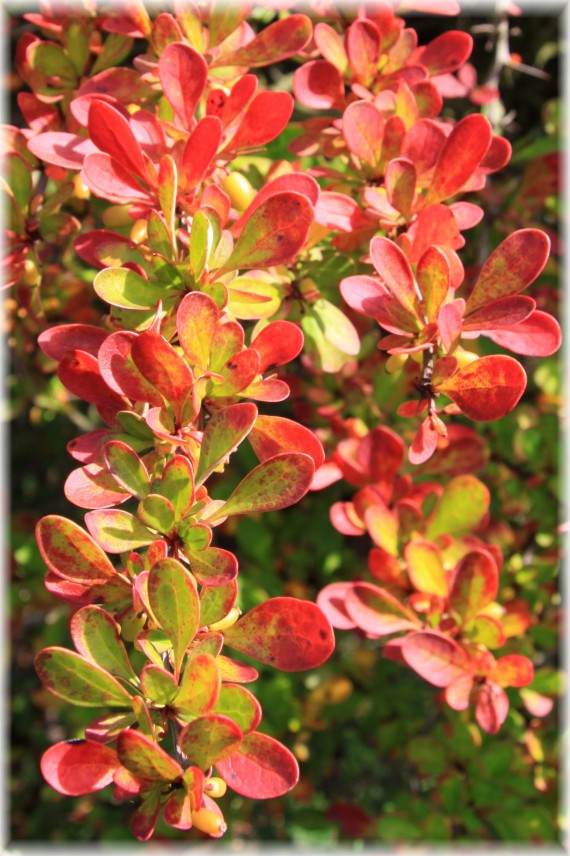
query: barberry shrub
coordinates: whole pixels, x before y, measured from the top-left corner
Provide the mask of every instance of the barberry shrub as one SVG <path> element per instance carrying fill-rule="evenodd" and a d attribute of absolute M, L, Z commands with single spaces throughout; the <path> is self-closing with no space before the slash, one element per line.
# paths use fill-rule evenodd
<path fill-rule="evenodd" d="M 48 594 L 67 606 L 72 648 L 50 643 L 35 655 L 35 672 L 52 698 L 95 712 L 76 737 L 56 740 L 41 756 L 42 777 L 58 793 L 76 798 L 113 786 L 113 800 L 132 803 L 131 834 L 143 841 L 165 826 L 220 838 L 226 831 L 223 809 L 226 788 L 252 800 L 278 798 L 297 786 L 302 755 L 265 731 L 256 689 L 274 669 L 289 673 L 320 668 L 346 631 L 442 691 L 439 700 L 494 739 L 520 697 L 536 725 L 552 708 L 533 669 L 543 661 L 529 634 L 549 605 L 532 599 L 505 574 L 516 537 L 499 510 L 506 493 L 488 423 L 501 424 L 527 397 L 527 370 L 558 352 L 562 333 L 540 282 L 557 252 L 556 233 L 544 212 L 556 165 L 542 156 L 543 193 L 524 180 L 491 241 L 483 231 L 494 188 L 512 158 L 512 145 L 489 107 L 501 98 L 496 87 L 475 84 L 471 34 L 451 27 L 425 42 L 392 4 L 380 2 L 348 11 L 316 4 L 267 14 L 244 4 L 178 2 L 160 13 L 134 1 L 121 9 L 47 9 L 27 14 L 15 50 L 21 122 L 6 128 L 7 235 L 4 278 L 29 318 L 30 344 L 82 431 L 66 445 L 75 464 L 62 486 L 67 502 L 84 513 L 83 524 L 57 512 L 41 517 L 35 529 Z M 330 532 L 366 541 L 366 567 L 339 567 L 335 581 L 313 567 L 315 598 L 303 584 L 271 597 L 243 597 L 233 534 L 244 516 L 273 513 L 329 495 L 332 484 L 342 488 L 330 505 Z M 357 836 L 375 837 L 368 818 L 340 806 L 341 822 Z M 285 86 L 270 84 L 274 68 L 288 69 Z M 435 12 L 456 16 L 455 2 L 440 2 Z M 458 97 L 469 99 L 464 115 L 449 108 Z M 527 199 L 534 214 L 526 221 L 518 212 Z M 305 721 L 321 726 L 309 704 Z M 333 679 L 330 698 L 346 691 Z"/>

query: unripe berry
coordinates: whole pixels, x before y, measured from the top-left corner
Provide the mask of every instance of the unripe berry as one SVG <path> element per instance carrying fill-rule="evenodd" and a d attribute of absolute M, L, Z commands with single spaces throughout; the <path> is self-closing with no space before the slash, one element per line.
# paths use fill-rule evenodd
<path fill-rule="evenodd" d="M 213 777 L 208 779 L 204 787 L 205 792 L 211 797 L 216 798 L 222 797 L 226 793 L 227 787 L 226 782 L 222 779 L 217 777 Z"/>
<path fill-rule="evenodd" d="M 245 176 L 238 172 L 232 172 L 222 180 L 222 188 L 228 195 L 233 206 L 239 211 L 244 211 L 255 198 L 256 192 Z"/>
<path fill-rule="evenodd" d="M 393 374 L 398 372 L 402 370 L 408 359 L 408 354 L 391 354 L 385 364 L 385 369 L 388 374 Z"/>
<path fill-rule="evenodd" d="M 126 205 L 112 205 L 102 212 L 102 218 L 104 225 L 110 228 L 115 228 L 133 225 L 133 219 L 129 214 L 130 206 L 125 204 Z"/>

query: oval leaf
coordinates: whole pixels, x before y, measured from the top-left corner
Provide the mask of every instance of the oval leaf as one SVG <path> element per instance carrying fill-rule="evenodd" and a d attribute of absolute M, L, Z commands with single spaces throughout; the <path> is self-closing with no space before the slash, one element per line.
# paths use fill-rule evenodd
<path fill-rule="evenodd" d="M 224 633 L 225 642 L 228 646 L 284 671 L 300 671 L 314 668 L 326 660 L 334 649 L 334 636 L 328 620 L 317 606 L 310 602 L 288 597 L 276 597 L 256 606 Z"/>
<path fill-rule="evenodd" d="M 97 707 L 102 706 L 131 708 L 131 697 L 118 681 L 102 668 L 90 662 L 79 654 L 59 647 L 51 647 L 40 651 L 35 660 L 36 670 L 45 687 L 56 695 L 76 705 L 86 707 Z"/>
<path fill-rule="evenodd" d="M 267 799 L 283 795 L 292 789 L 298 783 L 299 771 L 296 759 L 283 745 L 273 738 L 257 732 L 244 736 L 240 749 L 230 757 L 217 763 L 217 770 L 231 789 L 243 796 L 256 799 Z"/>

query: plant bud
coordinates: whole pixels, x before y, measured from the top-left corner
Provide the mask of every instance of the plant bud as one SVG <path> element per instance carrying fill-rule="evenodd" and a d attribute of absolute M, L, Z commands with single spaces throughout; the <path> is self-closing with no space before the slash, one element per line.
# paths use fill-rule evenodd
<path fill-rule="evenodd" d="M 238 172 L 232 172 L 222 180 L 222 188 L 228 195 L 233 206 L 239 211 L 244 211 L 255 198 L 256 192 L 245 176 Z"/>
<path fill-rule="evenodd" d="M 201 808 L 196 811 L 191 812 L 192 825 L 197 829 L 207 834 L 212 835 L 226 832 L 227 827 L 222 818 L 215 813 L 205 808 Z"/>

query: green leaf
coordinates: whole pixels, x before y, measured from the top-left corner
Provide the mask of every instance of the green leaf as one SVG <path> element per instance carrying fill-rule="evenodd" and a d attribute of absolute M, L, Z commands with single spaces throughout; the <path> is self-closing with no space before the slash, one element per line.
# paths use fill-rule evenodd
<path fill-rule="evenodd" d="M 213 471 L 221 465 L 246 437 L 253 426 L 257 417 L 257 408 L 253 403 L 245 402 L 231 405 L 220 410 L 209 420 L 203 435 L 196 479 L 196 487 L 200 486 L 211 475 Z"/>
<path fill-rule="evenodd" d="M 120 627 L 108 612 L 97 606 L 85 606 L 76 612 L 71 621 L 71 633 L 74 644 L 78 652 L 88 660 L 113 675 L 130 681 L 134 678 L 135 674 L 120 636 Z"/>
<path fill-rule="evenodd" d="M 192 655 L 188 660 L 181 679 L 179 690 L 174 701 L 174 707 L 182 712 L 194 714 L 194 716 L 208 713 L 213 709 L 217 702 L 220 694 L 221 680 L 215 657 L 206 652 L 199 652 Z"/>
<path fill-rule="evenodd" d="M 175 521 L 175 511 L 170 501 L 160 494 L 147 494 L 139 504 L 137 513 L 139 517 L 144 524 L 160 533 L 168 535 L 173 530 Z"/>
<path fill-rule="evenodd" d="M 261 706 L 253 694 L 243 687 L 236 685 L 224 685 L 221 689 L 218 701 L 213 712 L 227 716 L 237 723 L 244 735 L 255 730 L 261 721 L 262 715 Z"/>
<path fill-rule="evenodd" d="M 176 202 L 178 184 L 178 180 L 176 164 L 172 156 L 167 154 L 163 156 L 160 162 L 158 176 L 158 188 L 157 192 L 160 206 L 165 218 L 166 225 L 171 237 L 175 232 Z"/>
<path fill-rule="evenodd" d="M 117 739 L 116 748 L 121 764 L 136 776 L 154 782 L 161 781 L 170 782 L 183 777 L 183 772 L 181 768 L 164 750 L 148 737 L 135 730 L 129 729 L 121 733 Z"/>
<path fill-rule="evenodd" d="M 201 626 L 207 626 L 223 619 L 234 605 L 237 597 L 237 583 L 233 581 L 225 585 L 202 589 L 200 600 L 200 622 Z"/>
<path fill-rule="evenodd" d="M 44 686 L 54 694 L 76 705 L 86 707 L 131 707 L 131 696 L 114 677 L 102 668 L 90 662 L 79 654 L 59 647 L 51 647 L 40 651 L 35 660 L 36 670 Z"/>
<path fill-rule="evenodd" d="M 357 356 L 360 350 L 360 340 L 355 327 L 342 311 L 325 298 L 319 298 L 310 308 L 324 329 L 324 334 L 327 341 L 344 353 L 353 356 Z"/>
<path fill-rule="evenodd" d="M 476 477 L 469 475 L 460 475 L 451 480 L 446 486 L 429 523 L 425 535 L 428 540 L 432 540 L 443 534 L 453 535 L 464 534 L 474 530 L 481 523 L 489 508 L 490 496 L 488 488 Z"/>
<path fill-rule="evenodd" d="M 109 471 L 121 487 L 140 500 L 150 492 L 150 480 L 148 472 L 144 464 L 137 454 L 125 443 L 113 439 L 105 445 L 104 452 L 105 462 Z"/>
<path fill-rule="evenodd" d="M 143 669 L 140 676 L 141 687 L 146 697 L 150 699 L 155 705 L 165 705 L 169 704 L 177 693 L 177 684 L 173 675 L 162 668 L 155 664 L 148 664 Z"/>
<path fill-rule="evenodd" d="M 118 553 L 135 550 L 156 540 L 156 535 L 148 530 L 138 519 L 128 512 L 116 509 L 98 509 L 85 514 L 85 521 L 89 531 L 100 545 L 109 553 Z"/>
<path fill-rule="evenodd" d="M 126 309 L 155 309 L 158 302 L 165 297 L 165 287 L 150 282 L 130 269 L 122 268 L 107 268 L 98 272 L 93 281 L 93 288 L 100 298 L 113 306 Z"/>
<path fill-rule="evenodd" d="M 172 642 L 175 664 L 175 675 L 178 676 L 183 658 L 190 643 L 198 630 L 200 618 L 200 605 L 195 583 L 190 574 L 181 563 L 174 559 L 168 558 L 156 562 L 150 570 L 148 580 L 148 597 L 155 620 Z"/>
<path fill-rule="evenodd" d="M 302 498 L 308 490 L 314 474 L 314 463 L 312 458 L 302 453 L 285 453 L 269 459 L 256 467 L 241 481 L 225 504 L 220 508 L 205 522 L 209 522 L 232 515 L 277 510 L 288 507 Z"/>
<path fill-rule="evenodd" d="M 86 531 L 70 520 L 54 515 L 50 515 L 41 519 L 36 528 L 36 536 L 41 555 L 49 569 L 59 576 L 77 583 L 97 584 L 104 583 L 116 575 L 115 568 L 101 548 Z"/>
<path fill-rule="evenodd" d="M 194 478 L 193 469 L 187 457 L 180 455 L 176 455 L 168 461 L 164 468 L 161 479 L 156 486 L 156 490 L 170 502 L 174 511 L 175 522 L 179 522 L 188 512 L 194 503 Z"/>
<path fill-rule="evenodd" d="M 194 215 L 192 222 L 190 237 L 190 264 L 194 278 L 197 282 L 203 274 L 206 264 L 208 258 L 213 245 L 213 230 L 209 220 L 204 213 L 199 210 Z"/>
<path fill-rule="evenodd" d="M 190 760 L 191 764 L 205 770 L 219 761 L 230 756 L 238 749 L 242 739 L 242 733 L 237 724 L 227 717 L 217 714 L 200 716 L 184 728 L 180 735 L 178 743 L 181 750 Z"/>

